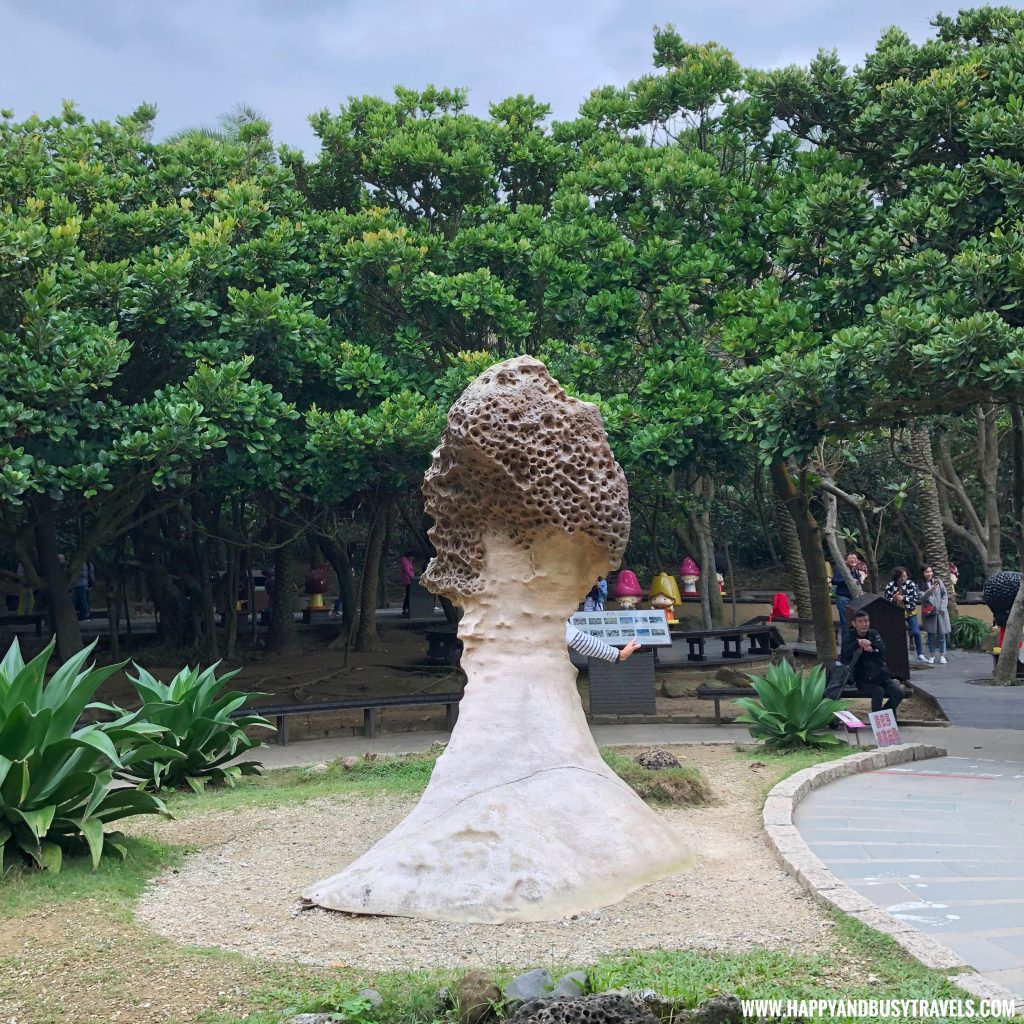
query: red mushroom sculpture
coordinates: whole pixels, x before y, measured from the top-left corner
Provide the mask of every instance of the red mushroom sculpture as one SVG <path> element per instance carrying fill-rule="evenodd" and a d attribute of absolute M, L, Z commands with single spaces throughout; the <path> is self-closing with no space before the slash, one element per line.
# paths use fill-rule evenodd
<path fill-rule="evenodd" d="M 617 575 L 613 594 L 620 605 L 625 608 L 634 608 L 643 596 L 643 592 L 635 573 L 629 570 L 622 570 Z"/>

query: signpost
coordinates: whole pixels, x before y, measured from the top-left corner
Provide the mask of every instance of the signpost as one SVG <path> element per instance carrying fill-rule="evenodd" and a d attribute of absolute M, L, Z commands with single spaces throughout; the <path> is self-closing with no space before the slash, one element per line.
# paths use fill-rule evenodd
<path fill-rule="evenodd" d="M 570 621 L 583 632 L 596 637 L 614 646 L 622 646 L 635 639 L 643 646 L 671 646 L 672 641 L 664 610 L 654 609 L 621 609 L 623 610 L 579 612 L 571 616 Z"/>
<path fill-rule="evenodd" d="M 874 735 L 876 743 L 879 748 L 901 744 L 901 739 L 893 711 L 887 709 L 874 712 L 870 712 L 868 716 Z"/>

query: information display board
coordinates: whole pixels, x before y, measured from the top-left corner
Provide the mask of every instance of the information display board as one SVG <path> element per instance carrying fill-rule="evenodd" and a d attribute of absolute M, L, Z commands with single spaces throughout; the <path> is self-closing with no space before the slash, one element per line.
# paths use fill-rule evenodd
<path fill-rule="evenodd" d="M 602 612 L 578 612 L 571 616 L 570 622 L 583 632 L 598 638 L 614 646 L 623 646 L 635 638 L 641 645 L 670 646 L 672 642 L 664 610 L 654 609 L 624 609 Z"/>

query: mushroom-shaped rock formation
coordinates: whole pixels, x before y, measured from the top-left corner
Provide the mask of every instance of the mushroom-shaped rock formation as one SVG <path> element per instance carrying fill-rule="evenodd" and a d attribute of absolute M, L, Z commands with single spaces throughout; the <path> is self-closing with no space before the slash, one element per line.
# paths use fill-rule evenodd
<path fill-rule="evenodd" d="M 984 582 L 982 594 L 982 599 L 992 612 L 995 625 L 1001 628 L 1005 628 L 1013 604 L 1021 583 L 1021 574 L 1017 572 L 1003 571 L 989 576 Z"/>
<path fill-rule="evenodd" d="M 588 728 L 565 647 L 565 620 L 594 579 L 619 563 L 629 532 L 627 483 L 608 446 L 596 407 L 568 397 L 541 362 L 524 356 L 491 367 L 472 383 L 450 410 L 447 428 L 423 483 L 427 510 L 436 522 L 431 534 L 437 553 L 421 579 L 427 587 L 465 609 L 459 626 L 467 684 L 456 727 L 419 804 L 399 826 L 338 874 L 309 887 L 303 898 L 322 907 L 355 913 L 483 922 L 550 920 L 614 903 L 644 883 L 689 866 L 691 855 L 667 824 L 603 763 Z"/>

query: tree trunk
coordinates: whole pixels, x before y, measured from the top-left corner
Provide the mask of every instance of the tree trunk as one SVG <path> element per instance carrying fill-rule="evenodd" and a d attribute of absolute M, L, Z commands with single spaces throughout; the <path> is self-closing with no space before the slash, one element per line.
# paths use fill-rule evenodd
<path fill-rule="evenodd" d="M 785 462 L 778 458 L 771 463 L 771 477 L 777 495 L 789 511 L 797 533 L 807 576 L 811 615 L 814 625 L 818 662 L 828 665 L 835 660 L 836 650 L 830 594 L 820 528 L 810 508 L 805 475 L 801 474 L 800 488 L 796 485 Z"/>
<path fill-rule="evenodd" d="M 863 595 L 863 589 L 858 579 L 853 576 L 845 562 L 846 554 L 841 548 L 837 534 L 838 502 L 836 495 L 827 490 L 823 490 L 821 496 L 826 509 L 826 521 L 823 532 L 832 562 L 836 570 L 843 578 L 852 596 L 857 597 Z"/>
<path fill-rule="evenodd" d="M 391 517 L 389 513 L 386 523 L 382 545 L 378 573 L 377 600 L 377 608 L 384 609 L 389 608 L 389 601 L 387 579 L 388 558 L 390 553 L 391 539 Z"/>
<path fill-rule="evenodd" d="M 1015 685 L 1017 681 L 1016 674 L 1019 647 L 1024 628 L 1024 584 L 1018 590 L 1008 618 L 1004 634 L 1002 648 L 998 659 L 994 676 L 995 682 L 1000 685 Z"/>
<path fill-rule="evenodd" d="M 707 555 L 707 547 L 704 534 L 704 525 L 699 514 L 694 510 L 690 510 L 687 514 L 689 525 L 689 533 L 692 538 L 695 549 L 693 556 L 702 566 L 702 577 L 699 588 L 699 602 L 701 611 L 702 629 L 709 630 L 714 627 L 710 595 L 709 576 L 706 563 Z"/>
<path fill-rule="evenodd" d="M 1011 406 L 1012 432 L 1012 453 L 1013 467 L 1011 491 L 1013 520 L 1012 531 L 1017 550 L 1019 567 L 1024 573 L 1024 415 L 1018 403 L 1014 402 Z M 1019 589 L 1010 613 L 1004 633 L 1002 650 L 998 660 L 994 676 L 996 682 L 1002 685 L 1013 685 L 1017 682 L 1016 673 L 1019 644 L 1024 633 L 1024 584 Z"/>
<path fill-rule="evenodd" d="M 354 578 L 347 546 L 344 542 L 337 542 L 325 536 L 319 536 L 318 541 L 325 555 L 335 572 L 338 582 L 342 611 L 343 635 L 350 635 L 354 622 L 356 607 L 356 598 Z"/>
<path fill-rule="evenodd" d="M 235 657 L 238 628 L 238 612 L 237 607 L 240 584 L 241 547 L 233 543 L 228 545 L 224 603 L 225 613 L 225 658 L 231 662 Z M 237 530 L 242 526 L 239 505 L 235 503 L 233 519 Z"/>
<path fill-rule="evenodd" d="M 925 557 L 923 550 L 920 545 L 917 538 L 917 533 L 913 528 L 906 515 L 901 509 L 894 512 L 894 518 L 900 531 L 904 537 L 914 554 L 914 561 L 918 564 L 923 564 Z M 882 581 L 880 577 L 878 583 L 881 587 Z"/>
<path fill-rule="evenodd" d="M 216 604 L 213 583 L 213 566 L 210 556 L 211 541 L 199 518 L 198 500 L 194 498 L 190 526 L 190 530 L 194 547 L 199 588 L 198 603 L 200 630 L 196 639 L 198 652 L 201 658 L 208 663 L 212 663 L 220 659 L 216 630 Z"/>
<path fill-rule="evenodd" d="M 266 640 L 267 651 L 282 652 L 294 647 L 296 639 L 296 631 L 293 608 L 298 576 L 295 554 L 295 541 L 289 524 L 283 524 L 278 531 L 278 546 L 275 553 L 273 591 L 273 605 Z"/>
<path fill-rule="evenodd" d="M 949 598 L 949 612 L 951 616 L 959 614 L 955 593 L 948 570 L 949 560 L 935 475 L 930 432 L 927 427 L 919 424 L 911 430 L 910 439 L 913 464 L 922 468 L 919 479 L 918 505 L 925 558 L 945 585 Z"/>
<path fill-rule="evenodd" d="M 947 437 L 940 434 L 938 469 L 940 503 L 944 524 L 951 534 L 970 546 L 984 566 L 988 576 L 1002 569 L 1001 527 L 998 495 L 999 435 L 997 422 L 998 408 L 991 404 L 983 404 L 975 409 L 976 435 L 974 459 L 969 470 L 980 486 L 982 494 L 982 515 L 978 512 L 973 500 L 955 466 Z M 962 522 L 954 516 L 954 504 L 960 506 Z"/>
<path fill-rule="evenodd" d="M 765 514 L 765 501 L 762 480 L 762 468 L 759 462 L 754 471 L 753 488 L 753 500 L 757 513 L 762 534 L 771 563 L 775 566 L 782 558 L 776 548 Z"/>
<path fill-rule="evenodd" d="M 80 625 L 71 598 L 65 568 L 61 565 L 55 512 L 52 500 L 44 496 L 38 496 L 31 502 L 34 508 L 38 572 L 45 586 L 49 615 L 49 624 L 55 635 L 58 658 L 63 662 L 81 650 L 82 640 Z"/>
<path fill-rule="evenodd" d="M 778 531 L 783 547 L 783 559 L 795 599 L 797 618 L 811 618 L 811 606 L 809 582 L 800 544 L 799 536 L 791 513 L 783 500 L 776 496 L 772 506 Z M 813 626 L 798 625 L 798 636 L 800 640 L 814 640 L 814 631 Z"/>
<path fill-rule="evenodd" d="M 377 592 L 377 580 L 387 524 L 394 498 L 388 495 L 380 501 L 371 520 L 367 541 L 360 587 L 359 617 L 354 646 L 357 651 L 370 651 L 379 650 L 381 646 L 376 625 L 375 597 Z"/>
<path fill-rule="evenodd" d="M 1013 520 L 1012 525 L 1012 532 L 1018 556 L 1018 568 L 1024 573 L 1024 414 L 1018 402 L 1013 402 L 1010 407 L 1012 424 L 1012 499 L 1011 504 Z"/>

